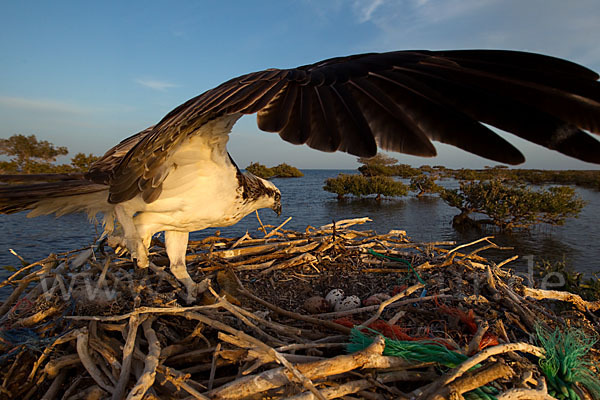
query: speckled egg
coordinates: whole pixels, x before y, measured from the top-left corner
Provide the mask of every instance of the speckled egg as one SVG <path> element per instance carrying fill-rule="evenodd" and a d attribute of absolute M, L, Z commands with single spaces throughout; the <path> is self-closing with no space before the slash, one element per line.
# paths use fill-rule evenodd
<path fill-rule="evenodd" d="M 359 297 L 354 295 L 352 295 L 345 298 L 335 305 L 334 308 L 335 311 L 342 311 L 351 310 L 357 308 L 361 305 L 361 301 Z"/>
<path fill-rule="evenodd" d="M 325 298 L 329 304 L 333 307 L 334 307 L 338 304 L 344 299 L 345 295 L 343 290 L 341 289 L 333 289 L 327 294 Z"/>
<path fill-rule="evenodd" d="M 324 313 L 329 311 L 331 307 L 327 300 L 321 296 L 314 296 L 307 299 L 304 303 L 304 308 L 308 313 L 313 314 Z"/>

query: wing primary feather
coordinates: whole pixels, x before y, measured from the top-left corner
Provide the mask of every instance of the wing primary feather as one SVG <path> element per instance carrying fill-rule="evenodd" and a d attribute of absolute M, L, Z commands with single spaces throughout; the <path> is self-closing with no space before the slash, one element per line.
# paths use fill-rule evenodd
<path fill-rule="evenodd" d="M 485 72 L 436 64 L 429 67 L 421 66 L 423 70 L 456 82 L 468 82 L 469 85 L 476 86 L 491 93 L 497 93 L 521 103 L 526 103 L 547 113 L 558 117 L 563 120 L 570 122 L 595 133 L 600 133 L 600 103 L 591 99 L 572 94 L 556 88 L 500 76 L 491 75 Z"/>
<path fill-rule="evenodd" d="M 312 106 L 311 99 L 311 88 L 306 86 L 302 86 L 299 93 L 300 109 L 300 125 L 299 138 L 300 143 L 304 144 L 308 139 L 310 134 L 311 120 L 311 111 Z"/>
<path fill-rule="evenodd" d="M 324 130 L 323 134 L 327 135 L 327 147 L 331 152 L 336 151 L 340 148 L 342 134 L 341 133 L 335 117 L 335 111 L 333 105 L 333 101 L 330 88 L 328 87 L 318 86 L 313 89 L 318 100 L 318 110 L 321 112 L 324 123 Z"/>
<path fill-rule="evenodd" d="M 453 60 L 461 65 L 479 68 L 485 68 L 485 65 L 498 65 L 503 68 L 517 66 L 522 69 L 527 69 L 533 71 L 551 71 L 554 75 L 559 74 L 573 76 L 592 81 L 597 81 L 600 77 L 597 73 L 583 66 L 570 61 L 550 56 L 540 54 L 508 50 L 445 50 L 433 52 L 436 55 Z"/>
<path fill-rule="evenodd" d="M 474 119 L 491 125 L 543 146 L 559 150 L 553 137 L 561 137 L 556 133 L 570 131 L 569 124 L 531 105 L 523 103 L 516 99 L 507 97 L 501 93 L 493 92 L 474 86 L 467 82 L 455 80 L 426 71 L 409 69 L 402 70 L 418 80 L 435 89 L 445 103 L 453 108 L 460 110 Z M 585 153 L 587 149 L 581 149 L 581 153 Z"/>
<path fill-rule="evenodd" d="M 342 84 L 334 84 L 331 89 L 338 101 L 333 102 L 337 109 L 336 117 L 340 126 L 340 131 L 344 132 L 342 138 L 341 149 L 353 155 L 361 157 L 373 157 L 377 152 L 377 145 L 374 136 L 368 123 L 353 97 Z"/>
<path fill-rule="evenodd" d="M 412 115 L 412 119 L 418 122 L 422 129 L 431 139 L 455 146 L 482 157 L 509 164 L 518 164 L 524 162 L 524 157 L 520 151 L 507 141 L 475 120 L 453 108 L 446 105 L 439 101 L 439 96 L 432 90 L 408 77 L 389 71 L 371 74 L 374 78 L 381 81 L 379 85 L 375 79 L 374 83 L 377 87 L 384 86 L 399 107 Z M 400 81 L 400 76 L 405 81 L 411 81 L 410 88 Z M 418 92 L 415 87 L 419 88 Z"/>
<path fill-rule="evenodd" d="M 395 135 L 401 139 L 394 141 L 391 149 L 415 155 L 428 157 L 436 155 L 436 150 L 419 125 L 418 121 L 410 115 L 407 114 L 406 110 L 400 109 L 396 103 L 389 98 L 389 96 L 366 79 L 362 79 L 349 81 L 355 93 L 360 92 L 364 98 L 363 103 L 363 107 L 370 107 L 364 102 L 366 101 L 375 106 L 367 117 L 376 138 L 382 139 L 391 138 L 394 134 L 389 131 L 395 131 Z M 375 124 L 378 128 L 372 128 Z M 379 143 L 384 145 L 384 141 Z"/>
<path fill-rule="evenodd" d="M 297 88 L 297 94 L 289 116 L 289 118 L 285 126 L 278 132 L 281 138 L 293 144 L 304 144 L 308 137 L 304 134 L 308 132 L 308 125 L 309 111 L 307 107 L 307 101 L 304 94 L 305 86 L 301 86 Z"/>
<path fill-rule="evenodd" d="M 298 86 L 289 82 L 286 87 L 281 90 L 265 107 L 258 111 L 257 122 L 259 129 L 268 132 L 279 132 L 286 126 L 295 103 L 298 92 Z"/>
<path fill-rule="evenodd" d="M 338 149 L 340 143 L 339 136 L 335 133 L 335 128 L 331 122 L 324 107 L 323 100 L 317 87 L 313 86 L 306 86 L 307 90 L 303 93 L 310 99 L 309 118 L 309 129 L 306 144 L 312 148 L 328 152 L 332 152 Z"/>

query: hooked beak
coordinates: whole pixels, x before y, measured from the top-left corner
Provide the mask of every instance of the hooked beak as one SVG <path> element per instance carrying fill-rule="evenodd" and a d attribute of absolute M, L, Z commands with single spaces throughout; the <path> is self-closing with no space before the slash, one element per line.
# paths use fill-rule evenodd
<path fill-rule="evenodd" d="M 282 211 L 282 208 L 281 203 L 282 202 L 278 201 L 273 205 L 272 209 L 275 213 L 276 211 L 277 216 L 280 216 Z"/>

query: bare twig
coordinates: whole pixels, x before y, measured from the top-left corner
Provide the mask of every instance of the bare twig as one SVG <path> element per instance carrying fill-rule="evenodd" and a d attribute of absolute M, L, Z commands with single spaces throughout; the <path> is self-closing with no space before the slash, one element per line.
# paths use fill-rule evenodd
<path fill-rule="evenodd" d="M 77 336 L 77 352 L 82 364 L 90 375 L 99 386 L 110 393 L 116 389 L 109 383 L 110 381 L 98 367 L 97 367 L 88 351 L 88 341 L 89 335 L 87 329 L 82 329 Z"/>
<path fill-rule="evenodd" d="M 144 334 L 148 343 L 149 350 L 145 360 L 144 369 L 141 376 L 138 378 L 137 382 L 127 397 L 127 400 L 141 400 L 144 396 L 149 388 L 153 385 L 155 379 L 157 367 L 159 363 L 160 349 L 160 344 L 155 332 L 152 327 L 153 318 L 147 318 L 142 324 Z"/>
<path fill-rule="evenodd" d="M 235 399 L 266 391 L 286 384 L 292 381 L 293 377 L 292 373 L 285 368 L 279 368 L 266 371 L 258 375 L 249 375 L 232 382 L 210 392 L 209 395 L 214 398 L 225 399 Z M 297 367 L 300 373 L 304 374 L 309 379 L 316 379 L 349 371 L 356 368 L 359 368 L 368 362 L 372 354 L 380 355 L 384 347 L 384 341 L 382 337 L 378 337 L 372 344 L 363 351 L 348 355 L 344 355 L 313 363 L 300 364 Z"/>
<path fill-rule="evenodd" d="M 381 315 L 384 309 L 389 305 L 395 302 L 401 298 L 405 297 L 411 294 L 417 290 L 424 287 L 424 284 L 418 283 L 406 289 L 392 297 L 384 301 L 378 305 L 377 313 L 360 325 L 365 326 L 369 326 L 373 322 L 377 320 Z"/>
<path fill-rule="evenodd" d="M 121 371 L 117 385 L 111 392 L 112 394 L 112 400 L 120 400 L 123 396 L 126 386 L 129 381 L 129 377 L 131 369 L 131 365 L 137 332 L 139 325 L 145 320 L 145 316 L 140 316 L 137 314 L 132 314 L 129 319 L 127 339 L 123 348 L 123 355 Z"/>
<path fill-rule="evenodd" d="M 275 228 L 270 232 L 264 236 L 264 239 L 266 239 L 272 236 L 280 229 L 289 222 L 292 218 L 290 215 L 285 221 Z"/>

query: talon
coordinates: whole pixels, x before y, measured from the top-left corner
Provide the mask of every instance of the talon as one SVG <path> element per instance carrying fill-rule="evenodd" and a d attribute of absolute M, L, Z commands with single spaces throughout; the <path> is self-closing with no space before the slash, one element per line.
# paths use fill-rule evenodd
<path fill-rule="evenodd" d="M 194 283 L 195 284 L 187 284 L 185 285 L 186 291 L 185 301 L 188 305 L 196 302 L 197 298 L 196 296 L 198 291 L 198 284 Z"/>

